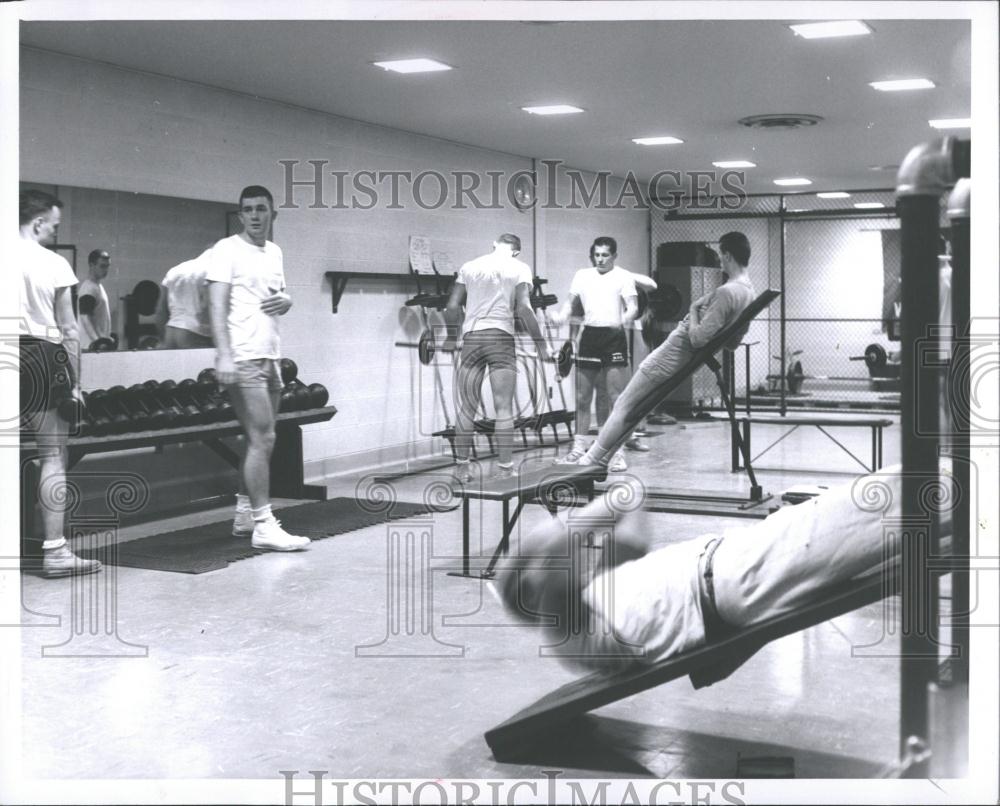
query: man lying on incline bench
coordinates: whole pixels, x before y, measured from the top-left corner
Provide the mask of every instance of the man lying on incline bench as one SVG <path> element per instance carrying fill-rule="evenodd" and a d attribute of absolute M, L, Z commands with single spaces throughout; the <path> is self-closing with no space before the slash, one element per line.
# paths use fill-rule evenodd
<path fill-rule="evenodd" d="M 634 663 L 652 664 L 719 639 L 736 630 L 796 610 L 823 595 L 825 589 L 874 572 L 900 550 L 883 540 L 883 518 L 899 518 L 902 486 L 901 467 L 894 466 L 829 491 L 804 503 L 783 508 L 750 526 L 733 527 L 651 550 L 649 513 L 616 511 L 613 491 L 594 501 L 571 519 L 586 523 L 585 529 L 610 532 L 600 549 L 585 546 L 569 524 L 556 518 L 521 541 L 520 552 L 505 557 L 497 567 L 497 586 L 507 609 L 528 621 L 536 614 L 557 617 L 548 630 L 560 640 L 559 656 L 572 665 L 611 672 Z"/>
<path fill-rule="evenodd" d="M 737 319 L 756 296 L 746 270 L 751 253 L 748 238 L 742 232 L 728 232 L 720 238 L 719 245 L 722 267 L 729 278 L 719 288 L 692 302 L 689 314 L 669 335 L 665 341 L 645 358 L 616 402 L 597 438 L 585 454 L 576 464 L 607 464 L 630 435 L 633 409 L 653 391 L 689 362 L 696 350 L 708 344 L 714 336 Z M 736 347 L 745 333 L 737 333 L 727 347 Z"/>

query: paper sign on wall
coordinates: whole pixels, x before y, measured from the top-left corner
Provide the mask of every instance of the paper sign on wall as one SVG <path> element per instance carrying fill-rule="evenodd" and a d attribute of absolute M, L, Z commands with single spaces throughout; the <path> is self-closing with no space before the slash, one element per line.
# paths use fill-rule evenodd
<path fill-rule="evenodd" d="M 433 263 L 435 268 L 439 274 L 447 276 L 452 276 L 455 272 L 450 253 L 437 251 L 433 253 Z"/>
<path fill-rule="evenodd" d="M 411 235 L 409 238 L 409 258 L 411 270 L 415 272 L 424 273 L 432 273 L 431 248 L 429 239 L 423 236 L 415 236 Z"/>

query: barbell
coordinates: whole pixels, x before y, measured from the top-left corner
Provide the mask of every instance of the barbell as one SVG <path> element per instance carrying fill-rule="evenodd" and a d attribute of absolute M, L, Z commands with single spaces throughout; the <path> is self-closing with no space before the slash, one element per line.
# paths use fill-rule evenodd
<path fill-rule="evenodd" d="M 394 342 L 394 346 L 416 349 L 420 363 L 426 366 L 432 364 L 435 356 L 440 352 L 454 353 L 457 349 L 453 348 L 445 349 L 442 345 L 438 345 L 431 330 L 425 329 L 421 334 L 417 342 L 401 341 Z M 576 348 L 573 340 L 567 340 L 556 353 L 547 359 L 554 364 L 560 378 L 566 378 L 570 373 L 574 365 L 582 363 L 600 365 L 600 358 L 581 357 L 576 354 Z M 517 357 L 537 359 L 537 354 L 520 351 L 516 351 Z"/>

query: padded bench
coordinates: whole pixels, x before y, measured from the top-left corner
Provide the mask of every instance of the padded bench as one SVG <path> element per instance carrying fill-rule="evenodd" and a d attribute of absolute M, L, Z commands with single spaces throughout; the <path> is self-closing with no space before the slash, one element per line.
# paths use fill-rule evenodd
<path fill-rule="evenodd" d="M 167 444 L 202 442 L 234 468 L 240 469 L 241 457 L 222 442 L 223 438 L 242 435 L 243 431 L 236 419 L 230 421 L 100 436 L 70 436 L 68 440 L 68 470 L 88 454 L 156 447 Z M 279 497 L 326 500 L 326 486 L 304 484 L 304 475 L 301 425 L 329 421 L 337 412 L 336 406 L 331 406 L 279 414 L 276 423 L 276 439 L 271 461 L 271 495 Z M 34 513 L 37 502 L 38 471 L 31 459 L 37 456 L 37 445 L 32 441 L 23 441 L 20 446 L 22 461 L 22 536 L 34 536 Z"/>
<path fill-rule="evenodd" d="M 731 468 L 734 473 L 744 469 L 738 443 L 737 422 L 748 453 L 751 449 L 751 424 L 786 426 L 789 430 L 750 460 L 753 462 L 802 426 L 814 426 L 868 471 L 875 472 L 883 466 L 883 429 L 892 425 L 894 420 L 882 417 L 860 417 L 856 415 L 820 414 L 802 414 L 798 413 L 786 415 L 756 413 L 749 415 L 737 416 L 736 423 L 731 423 Z M 827 428 L 871 428 L 871 462 L 870 467 L 828 432 Z M 711 419 L 730 422 L 729 416 L 711 415 Z"/>
<path fill-rule="evenodd" d="M 500 557 L 508 551 L 510 535 L 525 503 L 543 504 L 554 516 L 559 506 L 581 506 L 593 499 L 595 482 L 606 479 L 607 469 L 601 466 L 554 465 L 550 462 L 533 465 L 522 465 L 513 476 L 503 479 L 485 479 L 478 483 L 474 482 L 454 489 L 454 495 L 462 499 L 463 549 L 462 572 L 451 575 L 487 579 L 494 575 L 493 568 Z M 487 568 L 477 573 L 470 571 L 470 502 L 474 499 L 502 502 L 502 537 Z M 510 502 L 516 498 L 517 504 L 514 513 L 510 513 Z"/>

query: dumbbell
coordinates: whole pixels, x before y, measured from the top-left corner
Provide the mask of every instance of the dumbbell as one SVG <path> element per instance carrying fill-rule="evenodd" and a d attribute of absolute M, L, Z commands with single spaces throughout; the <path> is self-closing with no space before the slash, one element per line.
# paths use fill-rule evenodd
<path fill-rule="evenodd" d="M 82 392 L 82 414 L 84 418 L 84 430 L 87 435 L 100 436 L 105 435 L 112 432 L 112 426 L 110 418 L 91 399 L 92 393 Z"/>
<path fill-rule="evenodd" d="M 166 427 L 175 427 L 185 424 L 185 415 L 180 406 L 173 402 L 168 401 L 165 397 L 159 394 L 160 390 L 160 382 L 153 380 L 148 380 L 142 384 L 151 402 L 160 407 L 166 416 Z"/>
<path fill-rule="evenodd" d="M 152 419 L 149 413 L 128 391 L 123 385 L 117 385 L 108 389 L 108 405 L 112 411 L 121 412 L 129 419 L 127 431 L 140 431 L 152 429 Z"/>
<path fill-rule="evenodd" d="M 68 425 L 70 434 L 86 433 L 86 413 L 82 401 L 74 396 L 69 396 L 62 399 L 57 405 L 56 409 L 58 414 Z"/>
<path fill-rule="evenodd" d="M 329 399 L 329 393 L 324 385 L 317 383 L 313 383 L 308 386 L 310 397 L 310 408 L 321 408 L 325 406 Z"/>
<path fill-rule="evenodd" d="M 215 369 L 208 368 L 201 371 L 197 377 L 197 384 L 199 395 L 214 404 L 218 410 L 216 417 L 219 421 L 235 419 L 235 412 L 226 391 L 220 387 L 216 379 Z"/>
<path fill-rule="evenodd" d="M 94 352 L 102 352 L 115 351 L 117 348 L 116 344 L 112 339 L 105 337 L 101 337 L 90 343 L 88 350 Z"/>
<path fill-rule="evenodd" d="M 293 381 L 297 379 L 298 374 L 298 370 L 296 362 L 288 358 L 282 358 L 280 361 L 280 372 L 282 383 L 286 386 Z"/>
<path fill-rule="evenodd" d="M 85 398 L 88 410 L 96 416 L 104 419 L 104 433 L 118 434 L 128 432 L 131 428 L 131 422 L 129 418 L 115 403 L 109 390 L 101 389 L 95 389 Z"/>
<path fill-rule="evenodd" d="M 181 402 L 195 407 L 200 412 L 201 422 L 213 422 L 219 419 L 218 407 L 203 395 L 196 380 L 188 378 L 178 382 L 176 389 L 177 399 Z"/>
<path fill-rule="evenodd" d="M 135 401 L 136 405 L 148 415 L 151 428 L 156 429 L 168 427 L 175 418 L 166 408 L 155 400 L 145 385 L 136 383 L 129 387 L 127 391 L 131 399 Z"/>
<path fill-rule="evenodd" d="M 191 403 L 186 396 L 179 392 L 177 382 L 168 379 L 159 383 L 155 396 L 158 401 L 169 406 L 174 406 L 180 411 L 179 424 L 183 426 L 196 425 L 207 421 L 207 419 L 199 408 Z"/>
<path fill-rule="evenodd" d="M 287 386 L 280 392 L 279 403 L 279 413 L 295 411 L 299 409 L 299 399 L 297 395 L 297 390 L 291 386 Z"/>
<path fill-rule="evenodd" d="M 294 397 L 294 410 L 303 410 L 311 408 L 312 395 L 308 386 L 296 378 L 287 385 L 293 391 Z"/>

